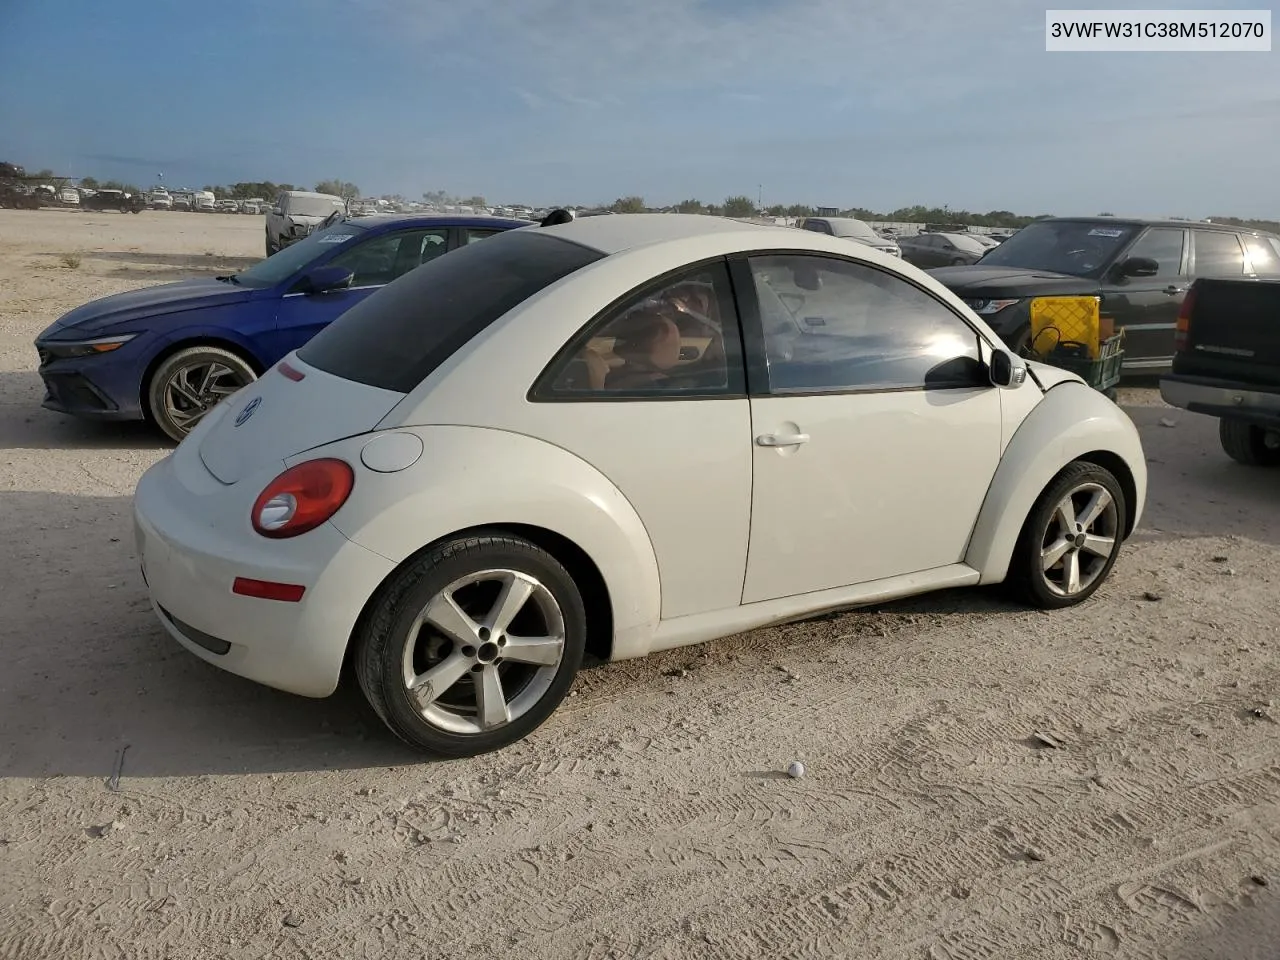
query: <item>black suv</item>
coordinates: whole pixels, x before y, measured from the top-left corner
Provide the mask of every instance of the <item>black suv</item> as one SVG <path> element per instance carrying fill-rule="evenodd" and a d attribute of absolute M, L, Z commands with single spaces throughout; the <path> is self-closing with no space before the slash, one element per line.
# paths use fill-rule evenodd
<path fill-rule="evenodd" d="M 1029 301 L 1036 296 L 1101 295 L 1101 315 L 1126 331 L 1124 369 L 1131 373 L 1158 373 L 1170 370 L 1174 349 L 1174 331 L 1179 310 L 1188 286 L 1196 277 L 1280 278 L 1280 236 L 1251 229 L 1204 222 L 1097 217 L 1093 218 L 1046 218 L 1027 225 L 972 265 L 943 267 L 928 272 L 964 300 L 1017 352 L 1025 348 L 1029 337 Z"/>
<path fill-rule="evenodd" d="M 145 196 L 141 194 L 135 194 L 116 189 L 102 189 L 90 194 L 83 194 L 81 198 L 81 209 L 98 211 L 107 210 L 118 210 L 122 213 L 130 212 L 136 214 L 146 208 L 147 201 Z"/>

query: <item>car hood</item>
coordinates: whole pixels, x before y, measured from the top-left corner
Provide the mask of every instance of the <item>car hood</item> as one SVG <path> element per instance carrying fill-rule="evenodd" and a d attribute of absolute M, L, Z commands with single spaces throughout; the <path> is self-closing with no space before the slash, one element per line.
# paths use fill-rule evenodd
<path fill-rule="evenodd" d="M 1100 284 L 1095 280 L 1047 271 L 977 264 L 932 268 L 928 273 L 959 296 L 969 299 L 1020 299 L 1026 297 L 1057 295 L 1087 295 L 1100 293 Z"/>
<path fill-rule="evenodd" d="M 206 307 L 240 302 L 252 296 L 254 290 L 209 278 L 201 278 L 153 286 L 100 298 L 76 308 L 61 316 L 44 335 L 62 339 L 89 335 L 124 321 L 155 317 Z"/>

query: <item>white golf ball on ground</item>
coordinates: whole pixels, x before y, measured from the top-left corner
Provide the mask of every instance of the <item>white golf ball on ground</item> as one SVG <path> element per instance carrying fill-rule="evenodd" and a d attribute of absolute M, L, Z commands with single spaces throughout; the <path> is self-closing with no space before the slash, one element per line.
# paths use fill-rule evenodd
<path fill-rule="evenodd" d="M 789 777 L 798 779 L 804 776 L 805 772 L 805 768 L 802 762 L 798 761 L 791 761 L 787 768 L 787 773 Z"/>

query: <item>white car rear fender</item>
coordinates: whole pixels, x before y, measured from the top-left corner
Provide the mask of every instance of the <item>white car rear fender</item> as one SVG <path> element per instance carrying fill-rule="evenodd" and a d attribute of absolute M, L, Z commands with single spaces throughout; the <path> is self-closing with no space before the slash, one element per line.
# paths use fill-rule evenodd
<path fill-rule="evenodd" d="M 1091 454 L 1111 455 L 1125 465 L 1132 481 L 1131 502 L 1127 504 L 1129 523 L 1134 529 L 1140 521 L 1145 501 L 1147 478 L 1146 462 L 1138 432 L 1127 414 L 1100 393 L 1079 382 L 1065 382 L 1049 390 L 1021 424 L 1006 449 L 982 507 L 966 553 L 965 563 L 981 572 L 981 583 L 1001 582 L 1006 577 L 1015 545 L 1024 523 L 1037 498 L 1059 472 L 1070 463 Z M 1123 487 L 1128 485 L 1126 478 L 1118 477 Z"/>
<path fill-rule="evenodd" d="M 423 426 L 371 433 L 316 448 L 287 460 L 288 465 L 329 455 L 347 460 L 358 471 L 353 494 L 331 521 L 347 538 L 398 565 L 429 544 L 471 528 L 522 525 L 540 528 L 571 541 L 595 564 L 607 588 L 613 617 L 612 659 L 645 655 L 660 618 L 660 588 L 656 558 L 648 533 L 630 502 L 594 467 L 557 446 L 523 435 L 494 429 L 454 426 Z M 398 472 L 378 473 L 361 466 L 361 449 L 368 443 L 389 433 L 412 433 L 423 441 L 423 453 L 416 463 Z"/>

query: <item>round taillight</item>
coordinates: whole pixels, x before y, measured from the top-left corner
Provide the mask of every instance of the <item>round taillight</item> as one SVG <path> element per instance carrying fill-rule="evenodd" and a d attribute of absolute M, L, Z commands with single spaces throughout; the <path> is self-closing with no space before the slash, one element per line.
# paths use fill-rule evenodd
<path fill-rule="evenodd" d="M 251 519 L 255 531 L 264 537 L 275 538 L 293 537 L 313 529 L 328 521 L 346 501 L 354 485 L 354 471 L 345 461 L 327 458 L 304 462 L 287 470 L 275 478 L 258 496 L 253 507 Z"/>

